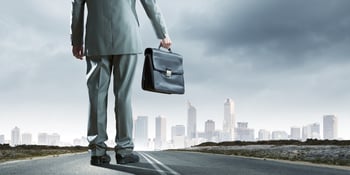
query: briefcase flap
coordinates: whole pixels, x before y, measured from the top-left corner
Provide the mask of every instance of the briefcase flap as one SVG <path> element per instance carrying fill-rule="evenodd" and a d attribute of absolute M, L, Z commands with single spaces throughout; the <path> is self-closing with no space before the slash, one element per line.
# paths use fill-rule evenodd
<path fill-rule="evenodd" d="M 152 62 L 154 69 L 160 72 L 169 73 L 176 75 L 181 75 L 184 73 L 182 63 L 183 65 L 183 59 L 181 55 L 172 52 L 164 51 L 163 51 L 159 49 L 151 48 L 147 48 L 145 51 L 145 56 L 148 56 L 146 55 L 153 57 Z"/>

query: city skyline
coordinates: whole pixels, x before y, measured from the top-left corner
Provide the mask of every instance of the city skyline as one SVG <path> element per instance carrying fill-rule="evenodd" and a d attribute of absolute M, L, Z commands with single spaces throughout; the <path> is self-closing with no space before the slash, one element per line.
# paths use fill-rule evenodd
<path fill-rule="evenodd" d="M 196 130 L 196 133 L 190 132 L 185 133 L 186 129 L 185 125 L 177 124 L 166 124 L 167 117 L 159 115 L 155 119 L 155 128 L 154 126 L 155 137 L 149 137 L 149 130 L 152 134 L 152 128 L 149 127 L 148 116 L 138 116 L 134 123 L 134 139 L 137 149 L 149 149 L 152 141 L 156 149 L 161 149 L 170 141 L 181 139 L 185 140 L 198 139 L 202 139 L 202 140 L 189 143 L 187 146 L 201 143 L 205 139 L 204 141 L 215 141 L 213 142 L 229 141 L 225 135 L 225 131 L 227 134 L 227 126 L 222 125 L 222 128 L 215 128 L 215 121 L 211 119 L 205 121 L 203 130 Z M 238 121 L 237 124 L 233 123 L 234 127 L 233 127 L 235 135 L 233 140 L 250 141 L 266 140 L 287 139 L 305 140 L 309 138 L 324 139 L 342 139 L 337 137 L 338 129 L 338 116 L 328 114 L 323 116 L 323 121 L 322 125 L 324 129 L 321 133 L 321 124 L 317 122 L 309 124 L 304 124 L 300 126 L 291 126 L 282 130 L 271 130 L 267 128 L 248 128 L 248 122 L 244 122 Z M 32 139 L 32 134 L 28 132 L 21 133 L 19 127 L 15 126 L 11 131 L 11 140 L 7 140 L 4 135 L 0 132 L 0 143 L 6 141 L 12 145 L 24 144 L 55 145 L 63 145 L 60 141 L 60 135 L 56 133 L 50 134 L 42 132 L 38 133 L 37 142 Z M 188 105 L 187 109 L 189 122 L 187 125 L 197 125 L 196 121 L 190 118 L 196 117 L 196 108 L 188 101 Z M 234 100 L 228 98 L 223 104 L 224 108 L 224 114 L 223 118 L 225 121 L 225 115 L 229 111 L 227 107 L 229 102 Z M 85 137 L 83 136 L 78 142 L 76 138 L 70 142 L 70 143 L 88 143 L 86 141 L 82 141 Z M 168 136 L 167 132 L 170 128 L 171 137 Z M 289 135 L 288 133 L 288 129 L 290 129 Z M 114 144 L 110 140 L 109 143 Z"/>

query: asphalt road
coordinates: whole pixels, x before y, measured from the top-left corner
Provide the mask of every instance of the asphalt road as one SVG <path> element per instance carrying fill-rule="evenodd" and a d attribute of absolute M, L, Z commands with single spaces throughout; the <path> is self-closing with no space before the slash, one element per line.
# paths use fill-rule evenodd
<path fill-rule="evenodd" d="M 141 158 L 140 162 L 126 165 L 116 165 L 113 152 L 108 153 L 113 157 L 111 164 L 103 167 L 91 166 L 89 163 L 90 158 L 88 153 L 69 155 L 62 155 L 57 157 L 37 158 L 39 159 L 6 162 L 0 164 L 0 175 L 71 175 L 75 174 L 84 175 L 107 175 L 111 174 L 116 175 L 132 174 L 149 175 L 181 174 L 190 175 L 200 174 L 201 175 L 262 175 L 350 175 L 350 169 L 346 170 L 315 166 L 302 165 L 298 164 L 258 159 L 245 158 L 230 156 L 199 153 L 159 151 L 161 152 L 138 152 Z"/>

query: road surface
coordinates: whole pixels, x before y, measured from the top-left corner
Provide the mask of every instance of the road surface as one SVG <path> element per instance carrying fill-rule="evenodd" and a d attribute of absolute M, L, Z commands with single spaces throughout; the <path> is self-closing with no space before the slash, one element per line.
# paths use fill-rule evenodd
<path fill-rule="evenodd" d="M 88 153 L 69 155 L 63 155 L 55 157 L 40 158 L 31 160 L 25 160 L 0 163 L 0 175 L 111 175 L 109 174 L 118 175 L 132 174 L 149 175 L 177 175 L 181 174 L 188 175 L 250 175 L 350 175 L 350 169 L 339 169 L 316 166 L 312 166 L 283 162 L 258 159 L 245 158 L 232 156 L 198 153 L 163 151 L 157 152 L 137 152 L 141 158 L 139 163 L 124 165 L 119 165 L 115 164 L 114 152 L 109 152 L 112 158 L 111 164 L 101 167 L 89 165 L 90 158 Z"/>

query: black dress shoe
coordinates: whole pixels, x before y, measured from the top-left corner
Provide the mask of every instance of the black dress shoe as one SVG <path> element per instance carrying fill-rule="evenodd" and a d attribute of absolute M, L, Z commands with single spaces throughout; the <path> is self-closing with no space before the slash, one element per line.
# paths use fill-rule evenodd
<path fill-rule="evenodd" d="M 106 154 L 102 156 L 92 156 L 91 159 L 90 164 L 93 165 L 99 166 L 102 165 L 109 164 L 111 159 L 109 155 L 107 154 Z"/>
<path fill-rule="evenodd" d="M 116 159 L 118 164 L 136 163 L 139 162 L 139 156 L 135 154 L 131 153 L 127 154 L 123 156 L 121 156 L 121 155 L 117 153 L 116 155 Z"/>

